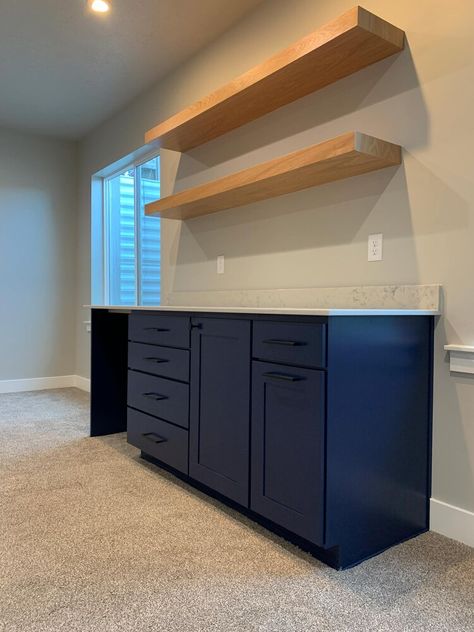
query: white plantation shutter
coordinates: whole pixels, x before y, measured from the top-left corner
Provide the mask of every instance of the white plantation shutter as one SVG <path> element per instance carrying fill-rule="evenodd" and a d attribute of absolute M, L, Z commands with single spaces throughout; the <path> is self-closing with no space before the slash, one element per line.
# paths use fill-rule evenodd
<path fill-rule="evenodd" d="M 108 304 L 117 305 L 156 305 L 160 303 L 160 218 L 148 217 L 144 215 L 144 205 L 160 197 L 159 159 L 155 158 L 142 165 L 128 170 L 106 181 L 105 191 L 106 199 L 107 231 L 108 248 L 106 248 L 107 258 Z"/>
<path fill-rule="evenodd" d="M 160 267 L 161 221 L 156 217 L 150 217 L 143 214 L 141 218 L 141 297 L 140 304 L 145 305 L 155 305 L 160 303 L 161 272 Z M 160 182 L 142 178 L 142 197 L 145 204 L 160 198 Z"/>

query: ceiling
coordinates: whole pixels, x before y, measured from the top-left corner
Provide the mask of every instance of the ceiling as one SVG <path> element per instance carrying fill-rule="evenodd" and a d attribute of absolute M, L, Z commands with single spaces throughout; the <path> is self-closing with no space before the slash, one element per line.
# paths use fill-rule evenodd
<path fill-rule="evenodd" d="M 85 0 L 0 0 L 0 126 L 16 128 L 66 138 L 79 138 L 120 109 L 143 91 L 217 37 L 263 0 L 113 0 L 113 11 L 106 15 L 93 14 L 87 10 Z"/>

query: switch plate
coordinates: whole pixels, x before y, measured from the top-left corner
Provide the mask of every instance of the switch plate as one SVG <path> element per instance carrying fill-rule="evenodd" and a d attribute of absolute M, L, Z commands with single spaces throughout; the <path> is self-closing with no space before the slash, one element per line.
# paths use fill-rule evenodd
<path fill-rule="evenodd" d="M 225 268 L 225 260 L 224 255 L 220 255 L 218 256 L 217 257 L 217 274 L 224 274 Z"/>
<path fill-rule="evenodd" d="M 368 240 L 368 261 L 381 261 L 383 257 L 383 234 L 379 233 L 380 234 L 373 234 L 369 235 Z"/>

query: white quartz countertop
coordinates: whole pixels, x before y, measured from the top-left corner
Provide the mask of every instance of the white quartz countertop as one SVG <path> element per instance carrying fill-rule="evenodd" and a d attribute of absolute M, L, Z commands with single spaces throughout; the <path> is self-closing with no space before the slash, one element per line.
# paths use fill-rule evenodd
<path fill-rule="evenodd" d="M 345 309 L 337 308 L 306 308 L 284 307 L 244 307 L 240 306 L 236 307 L 229 306 L 223 307 L 207 306 L 115 306 L 87 305 L 86 307 L 93 309 L 102 309 L 121 312 L 140 311 L 181 312 L 208 313 L 229 313 L 280 315 L 321 316 L 435 316 L 440 314 L 439 310 L 419 309 L 390 309 L 356 308 Z"/>

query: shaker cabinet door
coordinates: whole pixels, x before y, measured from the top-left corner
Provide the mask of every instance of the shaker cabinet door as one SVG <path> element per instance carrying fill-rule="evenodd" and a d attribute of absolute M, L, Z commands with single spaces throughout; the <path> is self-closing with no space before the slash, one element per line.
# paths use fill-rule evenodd
<path fill-rule="evenodd" d="M 277 524 L 318 545 L 322 545 L 324 538 L 324 435 L 325 413 L 325 372 L 321 371 L 269 363 L 253 361 L 252 425 L 252 454 L 251 509 Z"/>
<path fill-rule="evenodd" d="M 191 351 L 190 443 L 190 456 L 189 473 L 191 477 L 240 504 L 248 507 L 249 480 L 250 382 L 250 370 L 251 322 L 244 320 L 204 318 L 192 318 Z"/>

